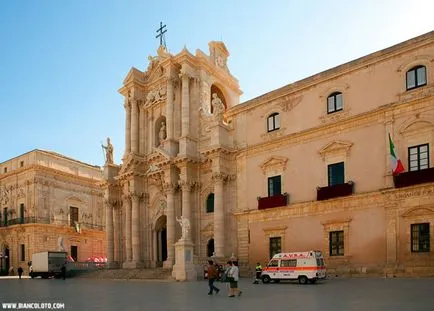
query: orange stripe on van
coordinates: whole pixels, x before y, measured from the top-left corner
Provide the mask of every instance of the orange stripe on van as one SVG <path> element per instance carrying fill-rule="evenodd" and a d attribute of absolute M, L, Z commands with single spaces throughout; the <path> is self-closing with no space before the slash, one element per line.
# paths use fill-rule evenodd
<path fill-rule="evenodd" d="M 262 270 L 267 271 L 292 271 L 296 270 L 300 271 L 309 270 L 321 270 L 325 269 L 325 267 L 311 266 L 305 266 L 303 267 L 273 267 L 265 268 Z"/>

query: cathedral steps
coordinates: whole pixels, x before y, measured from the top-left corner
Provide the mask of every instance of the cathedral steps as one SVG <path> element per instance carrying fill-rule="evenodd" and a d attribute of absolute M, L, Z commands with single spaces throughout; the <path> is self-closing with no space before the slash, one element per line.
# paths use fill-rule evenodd
<path fill-rule="evenodd" d="M 155 268 L 153 269 L 103 269 L 101 270 L 84 272 L 76 275 L 75 277 L 85 278 L 102 279 L 115 279 L 128 280 L 132 279 L 165 280 L 169 281 L 172 280 L 171 274 L 171 270 L 160 268 Z"/>

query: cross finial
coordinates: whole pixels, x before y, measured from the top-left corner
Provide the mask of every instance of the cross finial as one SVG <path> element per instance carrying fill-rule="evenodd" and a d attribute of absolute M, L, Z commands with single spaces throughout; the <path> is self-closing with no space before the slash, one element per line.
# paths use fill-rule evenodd
<path fill-rule="evenodd" d="M 162 46 L 164 42 L 164 48 L 165 46 L 166 48 L 166 44 L 164 34 L 168 31 L 165 29 L 166 25 L 163 25 L 161 21 L 160 23 L 160 28 L 158 28 L 156 32 L 157 32 L 156 38 L 159 38 L 160 40 L 160 46 Z"/>

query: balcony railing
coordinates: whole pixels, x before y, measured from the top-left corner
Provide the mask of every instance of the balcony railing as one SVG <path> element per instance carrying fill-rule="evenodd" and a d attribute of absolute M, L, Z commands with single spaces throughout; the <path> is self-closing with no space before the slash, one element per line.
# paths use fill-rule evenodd
<path fill-rule="evenodd" d="M 289 195 L 286 193 L 283 194 L 269 197 L 258 197 L 258 210 L 266 209 L 288 205 L 289 201 Z"/>
<path fill-rule="evenodd" d="M 400 174 L 393 177 L 395 187 L 398 188 L 410 186 L 423 183 L 434 182 L 434 168 L 427 168 L 429 169 L 424 169 L 422 170 L 405 172 Z"/>
<path fill-rule="evenodd" d="M 334 185 L 330 186 L 322 187 L 317 187 L 317 199 L 318 201 L 325 200 L 338 197 L 347 196 L 353 194 L 354 184 L 351 180 L 347 183 Z"/>
<path fill-rule="evenodd" d="M 4 220 L 0 220 L 0 227 L 4 227 L 23 224 L 33 224 L 31 223 L 48 224 L 61 225 L 70 226 L 70 225 L 69 221 L 65 220 L 55 220 L 51 222 L 49 218 L 44 218 L 33 216 L 29 217 L 22 217 L 11 219 L 6 222 L 6 224 Z M 105 226 L 96 224 L 88 223 L 80 223 L 80 227 L 81 229 L 85 229 L 104 230 Z"/>

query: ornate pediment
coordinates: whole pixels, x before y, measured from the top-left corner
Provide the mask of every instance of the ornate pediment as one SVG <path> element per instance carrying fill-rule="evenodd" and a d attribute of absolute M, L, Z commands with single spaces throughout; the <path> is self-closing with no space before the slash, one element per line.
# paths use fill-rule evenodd
<path fill-rule="evenodd" d="M 426 216 L 434 214 L 434 207 L 416 207 L 409 210 L 402 214 L 402 217 L 413 217 L 422 216 Z"/>
<path fill-rule="evenodd" d="M 164 150 L 154 146 L 153 151 L 148 157 L 148 162 L 155 164 L 165 164 L 168 162 L 172 161 L 172 157 Z"/>
<path fill-rule="evenodd" d="M 342 155 L 349 156 L 350 149 L 353 144 L 353 143 L 341 141 L 334 141 L 329 143 L 321 149 L 320 150 L 319 152 L 322 158 L 324 159 L 328 156 Z"/>
<path fill-rule="evenodd" d="M 422 118 L 418 113 L 416 116 L 409 119 L 404 122 L 403 123 L 400 128 L 399 131 L 400 134 L 407 134 L 416 132 L 420 132 L 425 130 L 429 130 L 434 128 L 434 116 L 426 115 L 425 114 Z"/>
<path fill-rule="evenodd" d="M 10 192 L 6 186 L 2 186 L 1 188 L 0 186 L 0 204 L 3 205 L 7 204 L 9 200 L 9 198 Z"/>
<path fill-rule="evenodd" d="M 273 156 L 264 161 L 260 166 L 263 171 L 264 175 L 267 171 L 273 170 L 282 171 L 286 170 L 287 162 L 288 162 L 288 158 L 277 156 Z"/>
<path fill-rule="evenodd" d="M 214 232 L 214 222 L 210 222 L 204 226 L 201 230 L 202 233 L 213 232 Z"/>

